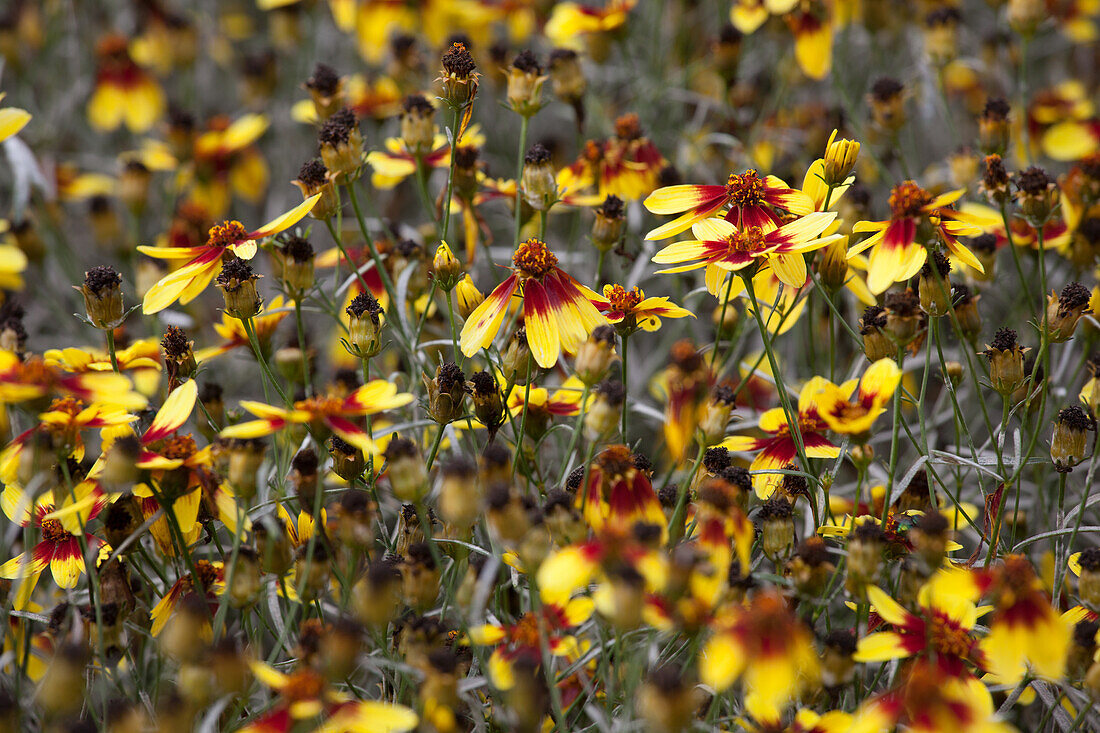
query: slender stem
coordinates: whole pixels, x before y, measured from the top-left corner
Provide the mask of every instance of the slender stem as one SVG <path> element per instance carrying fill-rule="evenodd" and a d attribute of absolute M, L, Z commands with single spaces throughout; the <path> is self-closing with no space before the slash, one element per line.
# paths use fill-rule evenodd
<path fill-rule="evenodd" d="M 438 231 L 439 223 L 427 184 L 427 167 L 424 162 L 423 156 L 417 156 L 416 161 L 416 180 L 418 192 L 421 198 L 422 203 L 428 216 L 436 226 Z"/>
<path fill-rule="evenodd" d="M 628 445 L 628 432 L 629 410 L 628 395 L 629 391 L 628 372 L 628 348 L 629 334 L 624 331 L 622 335 L 621 376 L 623 391 L 623 399 L 621 419 L 621 431 L 623 443 Z"/>
<path fill-rule="evenodd" d="M 241 320 L 256 359 L 260 366 L 265 376 L 274 387 L 287 406 L 293 405 L 292 401 L 286 394 L 272 372 L 264 356 L 254 329 L 252 317 L 241 319 Z"/>
<path fill-rule="evenodd" d="M 301 361 L 303 373 L 304 389 L 307 396 L 312 395 L 313 390 L 309 362 L 309 356 L 306 344 L 304 324 L 302 314 L 301 300 L 300 297 L 295 300 L 295 316 L 298 335 L 298 341 L 301 357 Z"/>
<path fill-rule="evenodd" d="M 722 330 L 724 329 L 726 313 L 731 298 L 734 279 L 733 274 L 727 274 L 728 282 L 725 295 L 720 312 L 718 330 L 716 334 L 714 347 L 711 354 L 710 365 L 712 371 L 717 360 L 718 345 L 720 339 Z M 749 287 L 750 278 L 744 277 L 746 287 Z M 756 308 L 755 294 L 753 295 L 754 311 Z M 767 341 L 766 336 L 762 332 L 762 338 Z"/>
<path fill-rule="evenodd" d="M 562 473 L 559 478 L 558 485 L 563 484 L 568 475 L 569 461 L 577 445 L 585 417 L 588 398 L 590 391 L 590 387 L 586 384 L 583 388 L 579 411 L 574 426 L 567 449 L 564 455 Z"/>
<path fill-rule="evenodd" d="M 516 190 L 515 197 L 513 248 L 519 247 L 522 213 L 522 201 L 521 180 L 523 171 L 527 137 L 530 118 L 524 114 L 521 118 L 521 124 L 518 148 L 518 156 L 515 179 L 515 186 Z"/>
<path fill-rule="evenodd" d="M 120 373 L 119 364 L 117 358 L 115 340 L 113 329 L 109 328 L 104 330 L 110 360 L 114 373 Z"/>
<path fill-rule="evenodd" d="M 455 154 L 458 143 L 459 125 L 463 107 L 456 106 L 453 113 L 451 131 L 452 136 L 448 176 L 442 208 L 442 218 L 441 237 L 444 241 L 448 240 L 450 219 L 452 194 L 455 174 L 456 160 Z"/>
<path fill-rule="evenodd" d="M 458 330 L 455 317 L 453 297 L 453 290 L 446 290 L 446 296 L 449 320 L 453 345 L 455 363 L 461 367 L 464 361 L 464 356 L 460 350 Z"/>

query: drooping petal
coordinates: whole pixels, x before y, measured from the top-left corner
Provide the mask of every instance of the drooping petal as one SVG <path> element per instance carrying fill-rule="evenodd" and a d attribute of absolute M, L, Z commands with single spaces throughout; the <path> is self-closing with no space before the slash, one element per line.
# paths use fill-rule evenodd
<path fill-rule="evenodd" d="M 188 380 L 173 390 L 157 413 L 151 425 L 142 437 L 142 442 L 148 444 L 164 438 L 181 427 L 189 418 L 197 399 L 197 382 L 193 380 Z"/>
<path fill-rule="evenodd" d="M 309 213 L 323 194 L 318 193 L 306 199 L 296 207 L 274 219 L 249 234 L 248 239 L 258 239 L 276 234 L 294 225 Z"/>

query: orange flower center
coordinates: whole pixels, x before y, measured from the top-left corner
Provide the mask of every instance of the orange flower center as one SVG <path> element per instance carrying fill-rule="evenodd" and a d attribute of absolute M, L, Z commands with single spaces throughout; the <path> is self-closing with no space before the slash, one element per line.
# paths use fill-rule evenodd
<path fill-rule="evenodd" d="M 765 246 L 765 235 L 763 231 L 760 227 L 753 226 L 747 228 L 745 231 L 737 230 L 727 237 L 728 249 L 729 253 L 754 253 L 762 250 Z"/>
<path fill-rule="evenodd" d="M 163 456 L 170 459 L 186 459 L 197 453 L 197 445 L 192 436 L 189 434 L 182 436 L 178 436 L 173 438 L 167 442 L 162 452 Z"/>
<path fill-rule="evenodd" d="M 529 239 L 518 247 L 513 257 L 513 265 L 530 277 L 541 278 L 551 272 L 557 266 L 557 258 L 543 242 L 537 239 Z"/>
<path fill-rule="evenodd" d="M 894 187 L 889 198 L 893 219 L 910 218 L 918 216 L 923 208 L 933 201 L 933 196 L 912 181 L 908 180 Z"/>
<path fill-rule="evenodd" d="M 62 412 L 74 417 L 85 408 L 82 401 L 71 396 L 61 397 L 53 400 L 48 409 L 49 412 Z"/>
<path fill-rule="evenodd" d="M 325 684 L 323 677 L 314 671 L 307 668 L 298 670 L 288 677 L 284 686 L 280 691 L 281 697 L 290 702 L 319 699 Z"/>
<path fill-rule="evenodd" d="M 740 207 L 758 206 L 764 203 L 764 198 L 766 189 L 765 180 L 761 179 L 753 168 L 741 175 L 733 174 L 729 175 L 726 186 L 726 192 L 733 206 Z"/>
<path fill-rule="evenodd" d="M 222 224 L 213 226 L 209 231 L 207 246 L 223 248 L 248 240 L 248 232 L 239 221 L 227 221 Z"/>
<path fill-rule="evenodd" d="M 41 527 L 43 539 L 48 542 L 55 545 L 67 540 L 69 536 L 69 532 L 65 530 L 59 521 L 55 519 L 51 519 L 42 522 Z"/>
<path fill-rule="evenodd" d="M 861 404 L 845 403 L 838 404 L 833 413 L 839 420 L 854 420 L 865 416 L 868 412 L 867 408 Z"/>
<path fill-rule="evenodd" d="M 640 290 L 636 287 L 628 292 L 623 286 L 616 284 L 609 291 L 607 297 L 613 310 L 628 313 L 634 308 L 643 300 L 643 296 Z"/>
<path fill-rule="evenodd" d="M 341 400 L 335 397 L 315 396 L 306 400 L 300 401 L 295 403 L 295 408 L 315 414 L 332 415 L 339 414 L 343 404 Z"/>
<path fill-rule="evenodd" d="M 937 654 L 962 658 L 969 655 L 973 642 L 967 631 L 960 627 L 957 622 L 938 611 L 934 611 L 928 626 L 929 640 L 932 647 L 936 650 Z"/>
<path fill-rule="evenodd" d="M 518 620 L 511 630 L 511 640 L 514 645 L 518 647 L 533 647 L 538 648 L 540 645 L 540 639 L 537 619 L 532 613 L 528 612 Z"/>
<path fill-rule="evenodd" d="M 19 370 L 18 383 L 28 385 L 35 385 L 46 386 L 53 383 L 53 373 L 47 365 L 38 357 L 30 357 L 20 365 Z"/>

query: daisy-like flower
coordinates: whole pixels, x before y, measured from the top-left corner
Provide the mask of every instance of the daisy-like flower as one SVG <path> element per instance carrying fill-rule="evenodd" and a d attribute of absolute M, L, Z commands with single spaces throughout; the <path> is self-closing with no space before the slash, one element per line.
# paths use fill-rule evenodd
<path fill-rule="evenodd" d="M 183 181 L 189 189 L 187 201 L 205 208 L 214 217 L 221 217 L 228 210 L 233 194 L 250 203 L 260 204 L 266 192 L 270 176 L 268 166 L 255 143 L 268 129 L 270 122 L 266 116 L 258 114 L 246 114 L 232 121 L 221 115 L 209 120 L 206 130 L 194 138 L 190 151 L 192 159 L 191 166 L 183 171 Z"/>
<path fill-rule="evenodd" d="M 81 432 L 87 429 L 106 429 L 126 425 L 139 419 L 136 415 L 128 413 L 125 408 L 99 403 L 93 403 L 86 406 L 82 401 L 71 396 L 53 399 L 46 412 L 39 413 L 40 429 L 50 433 L 52 445 L 61 446 L 78 461 L 84 458 L 84 444 Z M 25 434 L 13 442 L 21 444 L 24 437 L 29 434 Z"/>
<path fill-rule="evenodd" d="M 257 240 L 276 234 L 294 225 L 308 213 L 321 197 L 317 194 L 256 230 L 248 232 L 240 222 L 228 221 L 210 229 L 207 244 L 191 247 L 172 247 L 138 246 L 139 251 L 154 258 L 185 262 L 181 267 L 158 281 L 146 294 L 143 301 L 143 313 L 150 314 L 162 311 L 178 299 L 184 306 L 200 295 L 218 273 L 225 256 L 235 256 L 242 259 L 253 259 L 257 250 Z"/>
<path fill-rule="evenodd" d="M 99 513 L 107 503 L 107 498 L 93 481 L 82 481 L 74 487 L 73 495 L 57 506 L 50 492 L 35 500 L 14 483 L 8 483 L 0 497 L 0 505 L 9 519 L 23 527 L 34 526 L 40 531 L 41 540 L 30 549 L 20 554 L 0 566 L 0 578 L 37 578 L 48 566 L 58 587 L 64 589 L 74 588 L 86 567 L 78 536 L 84 533 L 82 527 Z M 85 540 L 93 555 L 106 545 L 100 538 L 85 534 Z"/>
<path fill-rule="evenodd" d="M 513 273 L 494 289 L 466 320 L 461 335 L 461 350 L 468 358 L 491 344 L 508 312 L 511 298 L 518 295 L 522 302 L 522 311 L 528 343 L 535 361 L 542 368 L 553 368 L 563 350 L 572 353 L 596 326 L 607 321 L 597 308 L 605 303 L 600 296 L 571 277 L 557 266 L 557 258 L 546 244 L 536 239 L 529 239 L 518 247 L 513 256 Z"/>
<path fill-rule="evenodd" d="M 749 468 L 755 472 L 779 470 L 797 461 L 797 449 L 787 417 L 783 408 L 777 407 L 764 412 L 760 417 L 757 427 L 771 437 L 759 438 L 747 436 L 731 436 L 719 444 L 731 451 L 759 452 Z M 804 385 L 799 395 L 798 406 L 798 424 L 807 458 L 834 458 L 838 456 L 840 449 L 828 440 L 824 434 L 829 427 L 820 414 L 817 399 L 818 394 L 833 385 L 822 377 L 814 377 Z M 761 500 L 770 497 L 782 480 L 783 475 L 772 473 L 753 473 L 753 486 Z"/>
<path fill-rule="evenodd" d="M 620 284 L 604 285 L 603 292 L 607 305 L 601 307 L 608 321 L 622 332 L 631 333 L 639 329 L 652 332 L 661 328 L 661 318 L 671 318 L 696 317 L 693 313 L 673 303 L 666 297 L 646 297 L 644 292 L 638 286 L 628 290 Z"/>
<path fill-rule="evenodd" d="M 963 264 L 980 272 L 985 272 L 982 264 L 972 252 L 958 241 L 958 235 L 973 236 L 981 233 L 981 228 L 975 225 L 968 217 L 949 207 L 962 196 L 964 191 L 960 189 L 934 196 L 910 179 L 894 187 L 889 198 L 891 218 L 882 222 L 862 221 L 853 225 L 853 233 L 874 232 L 871 236 L 850 249 L 847 256 L 851 258 L 871 247 L 875 248 L 869 259 L 868 286 L 875 294 L 881 293 L 893 284 L 913 277 L 925 263 L 928 254 L 924 244 L 918 240 L 918 229 L 924 225 L 931 228 L 955 258 Z"/>
<path fill-rule="evenodd" d="M 781 595 L 776 591 L 759 592 L 747 606 L 732 606 L 715 621 L 717 631 L 704 646 L 699 670 L 702 681 L 719 691 L 724 691 L 740 678 L 745 690 L 745 708 L 758 720 L 779 720 L 784 709 L 795 702 L 801 694 L 814 688 L 819 678 L 819 662 L 810 631 L 792 612 Z"/>
<path fill-rule="evenodd" d="M 861 435 L 868 433 L 875 420 L 886 410 L 885 406 L 901 382 L 901 370 L 893 359 L 883 358 L 868 367 L 861 379 L 853 401 L 850 397 L 855 389 L 854 380 L 838 387 L 830 382 L 822 384 L 822 391 L 815 396 L 818 414 L 831 430 L 840 434 Z"/>
<path fill-rule="evenodd" d="M 655 254 L 652 261 L 661 264 L 679 264 L 658 272 L 675 273 L 706 267 L 708 287 L 725 274 L 720 271 L 737 272 L 756 263 L 766 263 L 783 283 L 798 288 L 806 284 L 807 274 L 803 254 L 827 246 L 841 235 L 820 236 L 836 217 L 836 212 L 814 212 L 778 227 L 772 221 L 766 221 L 761 225 L 738 226 L 725 219 L 712 218 L 694 223 L 692 229 L 696 239 L 673 243 Z"/>
<path fill-rule="evenodd" d="M 652 141 L 643 134 L 637 115 L 631 114 L 618 118 L 615 123 L 616 134 L 602 141 L 589 140 L 576 161 L 559 172 L 558 181 L 560 186 L 573 190 L 594 188 L 599 203 L 611 194 L 627 201 L 641 200 L 657 187 L 660 173 L 669 163 Z"/>
<path fill-rule="evenodd" d="M 678 218 L 647 233 L 644 239 L 655 240 L 667 238 L 686 230 L 697 222 L 712 216 L 729 206 L 724 218 L 740 229 L 780 224 L 777 208 L 801 216 L 814 212 L 813 201 L 805 194 L 789 187 L 785 182 L 774 176 L 760 177 L 756 170 L 750 169 L 742 174 L 730 174 L 725 185 L 677 185 L 661 188 L 649 195 L 643 203 L 654 214 L 682 214 Z"/>
<path fill-rule="evenodd" d="M 583 49 L 586 37 L 592 34 L 605 33 L 619 29 L 625 24 L 629 14 L 639 0 L 611 0 L 604 5 L 596 6 L 574 2 L 561 2 L 555 4 L 544 30 L 547 37 L 558 47 L 568 48 L 579 51 Z"/>
<path fill-rule="evenodd" d="M 231 316 L 223 311 L 221 321 L 213 324 L 214 330 L 223 339 L 221 344 L 195 351 L 196 361 L 200 363 L 242 346 L 249 346 L 249 338 L 240 319 Z M 253 317 L 252 324 L 257 339 L 265 352 L 272 336 L 279 324 L 292 312 L 288 309 L 284 309 L 283 295 L 279 295 L 263 306 L 258 314 Z"/>
<path fill-rule="evenodd" d="M 296 402 L 291 409 L 272 406 L 252 401 L 241 401 L 241 407 L 259 418 L 227 427 L 220 433 L 223 438 L 257 438 L 273 434 L 291 424 L 310 424 L 320 432 L 323 427 L 367 454 L 377 454 L 377 448 L 368 432 L 354 423 L 349 418 L 371 415 L 401 407 L 414 401 L 410 393 L 399 393 L 396 386 L 384 380 L 378 379 L 365 384 L 344 397 L 320 395 Z"/>
<path fill-rule="evenodd" d="M 131 132 L 140 133 L 148 131 L 163 114 L 166 106 L 165 95 L 159 84 L 133 61 L 128 50 L 128 39 L 120 35 L 109 35 L 99 40 L 96 49 L 98 64 L 95 87 L 87 108 L 88 120 L 95 129 L 103 131 L 115 130 L 125 123 Z"/>
<path fill-rule="evenodd" d="M 184 597 L 197 592 L 196 580 L 189 571 L 179 578 L 153 608 L 150 613 L 152 625 L 150 631 L 154 637 L 160 634 L 180 602 Z M 202 589 L 206 600 L 212 608 L 216 607 L 218 595 L 225 591 L 225 575 L 223 563 L 219 561 L 195 560 L 195 569 L 198 575 L 198 587 Z"/>
<path fill-rule="evenodd" d="M 11 231 L 10 223 L 5 219 L 0 219 L 0 288 L 7 290 L 22 290 L 24 286 L 23 273 L 26 269 L 28 262 L 27 256 L 19 247 Z"/>
<path fill-rule="evenodd" d="M 984 658 L 974 634 L 974 628 L 982 612 L 975 604 L 983 586 L 969 570 L 948 566 L 938 571 L 918 592 L 916 613 L 910 612 L 877 586 L 867 586 L 868 598 L 879 618 L 894 629 L 873 633 L 860 640 L 854 659 L 861 662 L 878 662 L 927 654 L 948 675 L 955 677 L 969 676 L 968 664 L 983 664 Z"/>
<path fill-rule="evenodd" d="M 311 719 L 321 716 L 323 722 L 313 728 L 303 728 L 322 733 L 344 733 L 351 731 L 366 733 L 399 733 L 414 729 L 419 721 L 417 714 L 405 706 L 375 701 L 356 701 L 331 688 L 323 675 L 303 664 L 290 674 L 285 674 L 262 662 L 252 660 L 250 667 L 254 676 L 265 685 L 278 693 L 279 699 L 275 707 L 242 729 L 242 733 L 287 733 L 293 730 L 302 730 L 301 726 Z"/>
<path fill-rule="evenodd" d="M 395 137 L 384 140 L 384 150 L 371 151 L 366 157 L 366 162 L 373 170 L 371 182 L 374 187 L 383 190 L 392 189 L 408 177 L 416 173 L 418 162 L 418 156 L 410 151 L 403 138 Z M 450 167 L 451 147 L 445 135 L 435 132 L 429 151 L 420 156 L 421 163 L 429 169 Z M 485 138 L 478 125 L 473 125 L 465 130 L 459 144 L 465 146 L 473 145 L 479 147 L 484 144 Z"/>
<path fill-rule="evenodd" d="M 105 372 L 91 372 L 72 374 L 50 365 L 40 358 L 32 357 L 22 360 L 13 352 L 0 349 L 0 403 L 18 403 L 39 398 L 54 393 L 69 394 L 87 403 L 101 403 L 129 409 L 140 409 L 146 406 L 147 400 L 144 396 L 132 390 L 132 384 L 126 376 Z"/>
<path fill-rule="evenodd" d="M 540 666 L 542 662 L 540 626 L 550 652 L 555 655 L 568 655 L 576 649 L 577 641 L 567 631 L 587 621 L 594 609 L 594 602 L 588 598 L 577 598 L 562 604 L 549 602 L 542 605 L 541 618 L 534 613 L 529 612 L 520 617 L 513 625 L 485 624 L 470 629 L 470 639 L 474 644 L 496 646 L 488 662 L 488 673 L 494 687 L 501 690 L 510 690 L 516 683 L 514 665 L 521 659 Z"/>
<path fill-rule="evenodd" d="M 637 524 L 659 527 L 662 537 L 667 536 L 667 521 L 658 498 L 647 473 L 636 466 L 633 455 L 626 445 L 613 445 L 601 452 L 590 468 L 587 485 L 578 490 L 576 497 L 576 506 L 581 512 L 586 523 L 597 533 L 606 531 L 627 536 Z"/>

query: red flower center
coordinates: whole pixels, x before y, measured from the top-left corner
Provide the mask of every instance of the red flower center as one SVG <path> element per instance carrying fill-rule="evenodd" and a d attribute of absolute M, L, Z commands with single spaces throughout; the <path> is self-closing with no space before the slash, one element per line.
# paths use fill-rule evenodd
<path fill-rule="evenodd" d="M 59 544 L 69 538 L 70 532 L 66 531 L 58 520 L 53 519 L 42 522 L 41 528 L 44 541 L 54 545 Z"/>
<path fill-rule="evenodd" d="M 623 286 L 615 284 L 609 291 L 607 297 L 613 311 L 628 313 L 642 301 L 642 294 L 638 288 L 634 288 L 628 292 Z"/>
<path fill-rule="evenodd" d="M 760 205 L 764 203 L 764 199 L 766 188 L 764 180 L 760 178 L 755 169 L 749 169 L 743 175 L 729 174 L 726 186 L 726 192 L 733 206 L 741 208 Z"/>
<path fill-rule="evenodd" d="M 529 239 L 518 247 L 513 257 L 513 265 L 530 277 L 541 278 L 552 271 L 557 266 L 557 258 L 543 242 L 537 239 Z"/>
<path fill-rule="evenodd" d="M 957 622 L 938 611 L 933 611 L 928 626 L 929 642 L 938 654 L 943 656 L 964 658 L 969 655 L 973 642 L 968 632 L 960 626 Z"/>
<path fill-rule="evenodd" d="M 325 683 L 323 678 L 317 673 L 307 668 L 298 670 L 288 677 L 284 687 L 279 691 L 284 700 L 291 702 L 319 699 L 324 688 Z"/>
<path fill-rule="evenodd" d="M 908 180 L 894 187 L 889 198 L 893 219 L 912 218 L 921 214 L 921 210 L 933 200 L 933 196 L 919 186 L 914 181 Z"/>
<path fill-rule="evenodd" d="M 173 438 L 167 442 L 162 452 L 163 456 L 170 459 L 186 459 L 197 453 L 197 444 L 189 433 L 188 435 L 180 436 Z"/>
<path fill-rule="evenodd" d="M 729 253 L 755 253 L 765 248 L 765 235 L 762 229 L 759 227 L 752 226 L 743 231 L 739 230 L 735 231 L 727 237 L 728 249 Z"/>

